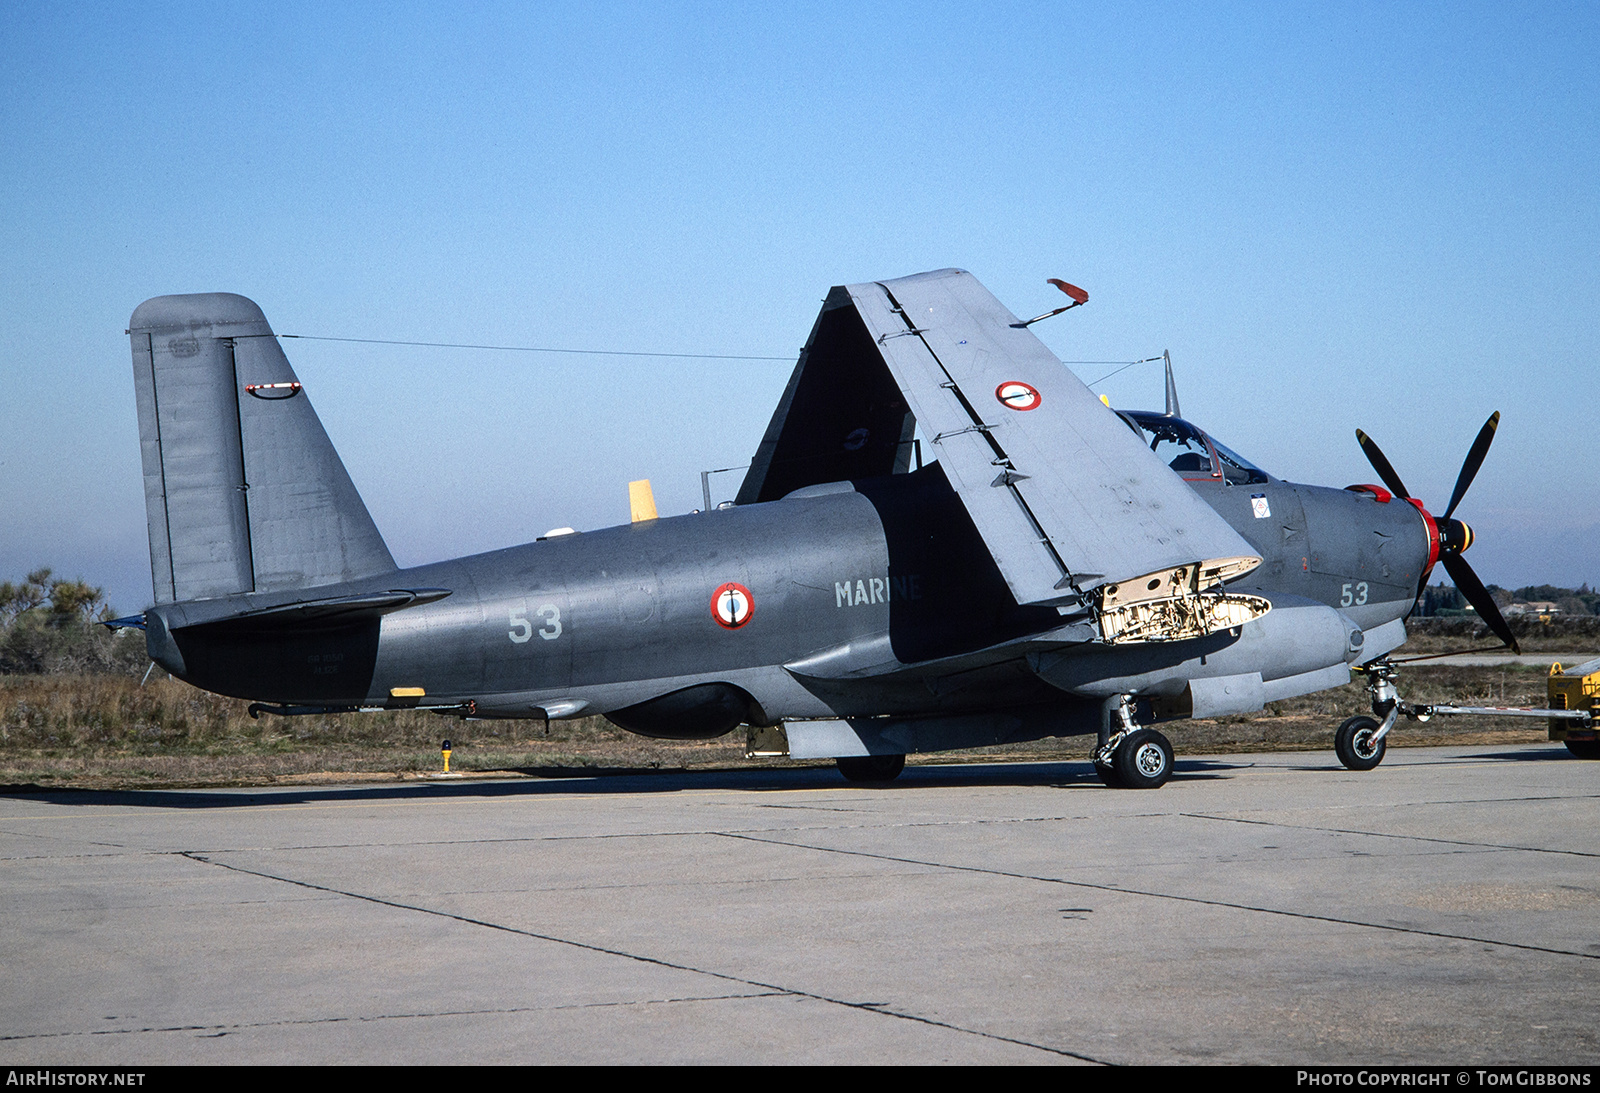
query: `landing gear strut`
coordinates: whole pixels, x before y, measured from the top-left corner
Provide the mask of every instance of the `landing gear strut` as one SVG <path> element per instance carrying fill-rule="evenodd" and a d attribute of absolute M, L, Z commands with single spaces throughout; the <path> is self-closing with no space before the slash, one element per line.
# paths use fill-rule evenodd
<path fill-rule="evenodd" d="M 1340 725 L 1335 736 L 1335 754 L 1346 768 L 1355 771 L 1370 771 L 1382 762 L 1386 751 L 1385 739 L 1402 713 L 1425 720 L 1429 714 L 1421 708 L 1409 706 L 1400 699 L 1395 682 L 1397 668 L 1389 661 L 1381 660 L 1360 669 L 1365 672 L 1374 717 L 1361 716 L 1349 718 Z"/>
<path fill-rule="evenodd" d="M 1139 727 L 1135 721 L 1133 707 L 1127 696 L 1119 695 L 1106 700 L 1098 744 L 1093 756 L 1096 773 L 1104 785 L 1115 788 L 1154 789 L 1165 784 L 1171 776 L 1174 759 L 1173 749 L 1167 738 L 1156 730 Z"/>

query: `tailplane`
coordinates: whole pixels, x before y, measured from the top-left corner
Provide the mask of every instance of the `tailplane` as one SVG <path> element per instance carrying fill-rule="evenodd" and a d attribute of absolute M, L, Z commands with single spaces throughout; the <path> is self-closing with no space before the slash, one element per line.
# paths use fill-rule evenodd
<path fill-rule="evenodd" d="M 130 324 L 155 599 L 157 604 L 235 594 L 316 587 L 394 571 L 395 563 L 258 305 L 240 295 L 213 293 L 156 297 L 138 306 Z"/>

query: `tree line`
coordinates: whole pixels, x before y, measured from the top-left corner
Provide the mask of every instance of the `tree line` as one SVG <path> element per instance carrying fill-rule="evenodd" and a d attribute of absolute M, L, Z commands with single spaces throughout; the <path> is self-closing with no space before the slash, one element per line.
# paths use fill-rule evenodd
<path fill-rule="evenodd" d="M 106 673 L 135 675 L 144 671 L 148 662 L 142 630 L 111 630 L 100 624 L 115 617 L 100 588 L 83 581 L 56 577 L 49 567 L 41 567 L 27 574 L 21 582 L 0 582 L 0 674 Z"/>
<path fill-rule="evenodd" d="M 1502 610 L 1516 603 L 1550 602 L 1555 604 L 1563 615 L 1574 616 L 1600 615 L 1600 592 L 1592 590 L 1585 583 L 1575 590 L 1544 584 L 1508 589 L 1492 584 L 1485 587 Z M 1416 615 L 1423 617 L 1458 615 L 1468 613 L 1469 605 L 1458 590 L 1441 582 L 1425 588 L 1418 604 Z"/>

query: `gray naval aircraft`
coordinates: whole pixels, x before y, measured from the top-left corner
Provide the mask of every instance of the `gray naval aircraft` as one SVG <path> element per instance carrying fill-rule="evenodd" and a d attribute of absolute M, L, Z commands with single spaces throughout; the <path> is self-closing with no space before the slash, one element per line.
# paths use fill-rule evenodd
<path fill-rule="evenodd" d="M 1291 484 L 1262 471 L 1180 417 L 1169 374 L 1166 413 L 1118 413 L 1102 402 L 968 272 L 947 270 L 831 289 L 732 506 L 533 542 L 416 568 L 398 569 L 259 307 L 233 294 L 166 295 L 141 304 L 130 321 L 155 600 L 140 618 L 151 658 L 178 678 L 278 714 L 418 707 L 473 718 L 563 718 L 599 714 L 643 736 L 704 740 L 750 725 L 751 753 L 834 759 L 850 780 L 892 780 L 908 754 L 1095 732 L 1095 767 L 1108 785 L 1153 789 L 1172 773 L 1172 746 L 1151 722 L 1257 711 L 1267 702 L 1341 685 L 1404 642 L 1403 621 L 1439 560 L 1498 632 L 1510 633 L 1460 553 L 1472 536 L 1451 514 L 1487 450 L 1498 415 L 1480 433 L 1444 517 L 1430 516 L 1364 435 L 1360 440 L 1386 483 L 1337 489 Z M 1378 764 L 1390 719 L 1352 718 L 1339 732 L 1341 759 L 1362 770 Z M 934 457 L 922 466 L 918 425 Z"/>

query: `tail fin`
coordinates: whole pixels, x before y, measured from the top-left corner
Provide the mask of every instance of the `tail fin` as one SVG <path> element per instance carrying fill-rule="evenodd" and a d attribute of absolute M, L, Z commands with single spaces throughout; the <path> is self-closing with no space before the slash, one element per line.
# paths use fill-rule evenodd
<path fill-rule="evenodd" d="M 396 570 L 395 563 L 257 304 L 239 295 L 214 293 L 155 297 L 136 308 L 130 323 L 155 599 L 157 604 L 240 593 L 315 587 Z"/>

